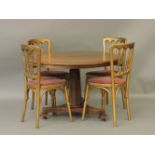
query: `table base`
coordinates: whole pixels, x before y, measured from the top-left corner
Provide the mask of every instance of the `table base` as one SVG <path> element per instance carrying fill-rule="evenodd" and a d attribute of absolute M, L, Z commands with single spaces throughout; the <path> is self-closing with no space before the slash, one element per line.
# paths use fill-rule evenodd
<path fill-rule="evenodd" d="M 60 105 L 55 107 L 43 107 L 43 109 L 42 114 L 43 118 L 47 119 L 48 112 L 49 113 L 53 113 L 55 115 L 58 113 L 66 113 L 68 112 L 66 106 L 66 104 L 62 104 L 64 105 Z M 87 105 L 86 112 L 86 114 L 96 114 L 98 113 L 100 119 L 105 121 L 107 120 L 107 116 L 105 112 L 105 111 L 102 110 L 98 108 Z M 73 115 L 78 113 L 81 114 L 82 117 L 82 112 L 83 108 L 82 105 L 76 105 L 78 106 L 73 105 L 75 106 L 71 106 L 71 111 Z"/>
<path fill-rule="evenodd" d="M 69 76 L 69 95 L 71 111 L 73 115 L 78 114 L 80 114 L 82 117 L 83 105 L 83 99 L 81 93 L 81 84 L 80 73 L 80 69 L 70 69 Z M 43 118 L 47 118 L 48 113 L 53 113 L 53 115 L 57 114 L 58 113 L 66 113 L 68 112 L 66 106 L 66 104 L 62 105 L 58 105 L 55 107 L 43 107 L 43 109 L 42 114 Z M 88 114 L 98 113 L 99 114 L 99 118 L 105 121 L 107 117 L 105 111 L 102 110 L 95 107 L 94 107 L 87 105 L 86 112 Z"/>

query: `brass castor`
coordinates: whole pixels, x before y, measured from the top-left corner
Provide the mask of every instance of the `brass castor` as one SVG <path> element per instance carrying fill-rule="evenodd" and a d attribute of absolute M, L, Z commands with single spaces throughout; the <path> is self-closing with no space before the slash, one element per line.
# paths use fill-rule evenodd
<path fill-rule="evenodd" d="M 43 119 L 47 120 L 49 118 L 47 116 L 43 116 Z"/>
<path fill-rule="evenodd" d="M 102 121 L 106 121 L 107 120 L 107 116 L 105 112 L 106 111 L 100 111 L 99 113 L 99 117 Z"/>

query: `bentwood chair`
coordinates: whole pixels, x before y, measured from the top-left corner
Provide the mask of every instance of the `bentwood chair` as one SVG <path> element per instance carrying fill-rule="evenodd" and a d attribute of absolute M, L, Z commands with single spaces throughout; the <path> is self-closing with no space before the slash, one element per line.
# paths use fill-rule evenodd
<path fill-rule="evenodd" d="M 84 120 L 87 106 L 87 100 L 89 95 L 90 89 L 91 88 L 96 88 L 100 89 L 105 92 L 109 94 L 109 96 L 111 96 L 112 103 L 113 121 L 113 125 L 115 128 L 117 124 L 116 117 L 116 99 L 118 92 L 119 88 L 123 90 L 124 92 L 124 101 L 126 105 L 128 117 L 128 120 L 131 120 L 131 116 L 129 100 L 129 83 L 131 71 L 131 67 L 133 58 L 134 48 L 134 43 L 129 43 L 131 44 L 115 44 L 110 46 L 109 55 L 110 53 L 110 76 L 96 77 L 89 78 L 87 81 L 85 96 L 84 105 L 83 109 L 82 120 Z M 102 107 L 105 112 L 106 104 L 104 101 Z M 114 62 L 116 59 L 118 63 L 114 64 Z"/>
<path fill-rule="evenodd" d="M 107 56 L 109 53 L 109 49 L 112 44 L 121 44 L 119 43 L 123 44 L 127 43 L 127 39 L 126 38 L 118 37 L 105 37 L 107 38 L 103 38 L 103 61 L 106 61 L 107 60 Z M 111 72 L 108 68 L 110 67 L 108 66 L 106 66 L 103 70 L 93 71 L 87 72 L 86 75 L 86 82 L 88 78 L 98 76 L 108 76 L 112 73 Z M 102 99 L 102 102 L 106 102 L 108 105 L 108 96 L 105 96 L 101 90 L 102 97 L 104 95 L 106 99 Z M 126 104 L 123 104 L 123 108 L 126 108 L 125 105 Z M 123 93 L 122 96 L 123 98 Z"/>
<path fill-rule="evenodd" d="M 72 116 L 70 106 L 68 94 L 67 89 L 67 81 L 64 79 L 57 78 L 51 77 L 42 77 L 41 74 L 41 50 L 43 50 L 39 47 L 34 45 L 23 45 L 21 46 L 23 53 L 24 71 L 24 102 L 22 116 L 21 120 L 23 123 L 25 116 L 28 99 L 28 94 L 29 90 L 32 90 L 36 97 L 36 105 L 37 109 L 36 116 L 36 128 L 39 128 L 39 124 L 40 112 L 41 101 L 43 96 L 47 91 L 52 92 L 53 90 L 60 89 L 63 91 L 67 105 L 69 116 L 70 120 L 72 120 Z"/>
<path fill-rule="evenodd" d="M 47 55 L 50 61 L 52 58 L 52 44 L 50 40 L 45 38 L 38 38 L 36 39 L 32 39 L 28 41 L 28 44 L 31 45 L 36 45 L 42 48 L 42 53 L 40 54 L 44 55 Z M 67 72 L 61 71 L 50 71 L 49 69 L 46 71 L 41 71 L 41 75 L 44 76 L 57 77 L 65 79 L 68 81 L 69 77 L 69 74 Z M 56 106 L 56 98 L 55 94 L 56 90 L 53 90 L 51 94 L 52 98 L 52 107 Z M 31 109 L 34 109 L 34 94 L 32 91 L 32 100 Z M 48 92 L 46 92 L 45 97 L 45 103 L 47 106 L 48 100 Z"/>

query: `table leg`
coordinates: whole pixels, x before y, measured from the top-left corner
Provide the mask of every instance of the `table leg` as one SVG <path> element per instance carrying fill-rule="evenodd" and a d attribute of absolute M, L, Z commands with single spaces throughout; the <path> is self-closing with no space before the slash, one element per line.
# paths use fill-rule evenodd
<path fill-rule="evenodd" d="M 70 97 L 69 95 L 71 106 L 72 107 L 77 107 L 82 106 L 82 102 L 81 89 L 81 85 L 80 74 L 80 70 L 78 69 L 70 69 L 70 73 L 68 74 L 70 74 L 69 85 L 69 93 Z"/>

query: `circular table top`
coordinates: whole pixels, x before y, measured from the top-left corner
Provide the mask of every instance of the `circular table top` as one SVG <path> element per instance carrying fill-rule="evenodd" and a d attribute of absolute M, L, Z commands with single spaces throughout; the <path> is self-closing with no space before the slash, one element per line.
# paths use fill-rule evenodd
<path fill-rule="evenodd" d="M 88 51 L 79 51 L 69 52 L 65 51 L 67 52 L 54 52 L 53 51 L 51 60 L 50 61 L 47 55 L 43 55 L 42 57 L 41 64 L 49 68 L 68 68 L 72 69 L 87 68 L 97 67 L 106 66 L 104 65 L 109 64 L 109 60 L 108 57 L 106 62 L 103 62 L 102 52 Z"/>

